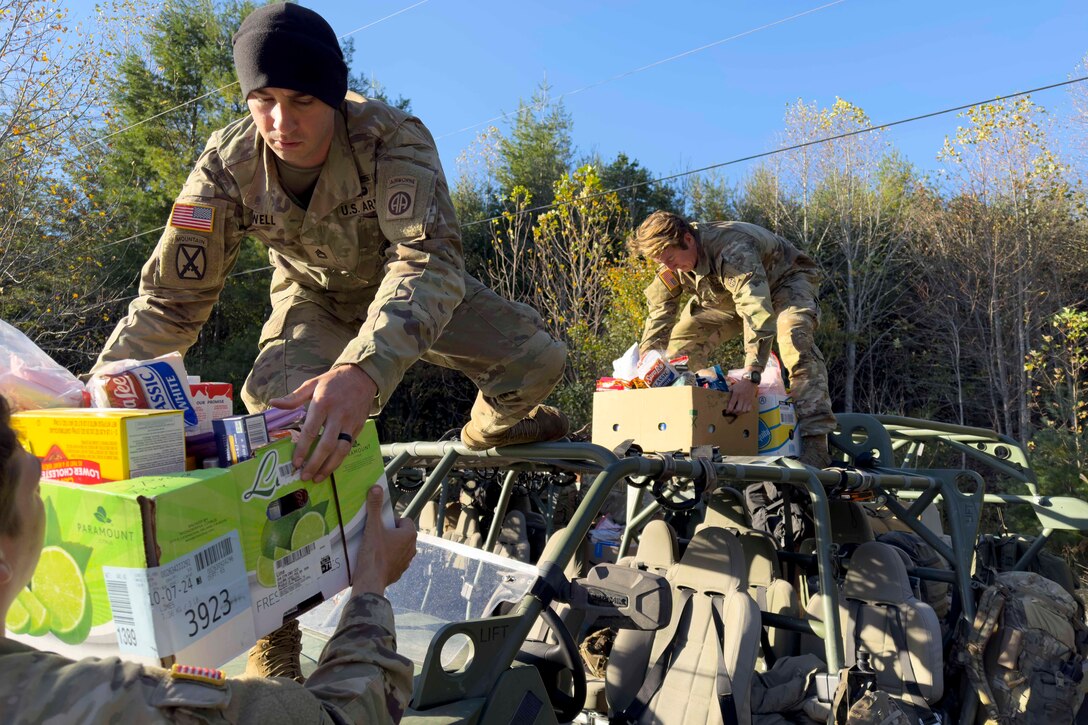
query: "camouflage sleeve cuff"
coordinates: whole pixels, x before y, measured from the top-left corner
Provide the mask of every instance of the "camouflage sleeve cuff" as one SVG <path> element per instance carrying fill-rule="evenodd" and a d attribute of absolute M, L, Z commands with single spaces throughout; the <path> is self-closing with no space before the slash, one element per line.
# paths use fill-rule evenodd
<path fill-rule="evenodd" d="M 398 381 L 394 380 L 390 371 L 384 370 L 376 357 L 368 357 L 361 360 L 339 359 L 332 367 L 337 367 L 343 365 L 354 365 L 358 367 L 372 379 L 377 388 L 378 410 L 387 403 L 395 388 Z M 372 414 L 377 412 L 372 409 Z"/>
<path fill-rule="evenodd" d="M 358 595 L 351 595 L 344 609 L 334 638 L 344 630 L 355 625 L 377 626 L 385 630 L 388 635 L 395 635 L 394 617 L 391 604 L 385 597 L 372 593 L 365 593 Z"/>

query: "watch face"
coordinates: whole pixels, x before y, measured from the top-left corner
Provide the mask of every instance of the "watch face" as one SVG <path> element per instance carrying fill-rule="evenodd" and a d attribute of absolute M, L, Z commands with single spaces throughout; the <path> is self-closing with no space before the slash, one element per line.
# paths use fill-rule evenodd
<path fill-rule="evenodd" d="M 745 372 L 744 377 L 754 384 L 758 385 L 761 381 L 761 373 L 757 371 L 750 371 L 746 373 Z"/>

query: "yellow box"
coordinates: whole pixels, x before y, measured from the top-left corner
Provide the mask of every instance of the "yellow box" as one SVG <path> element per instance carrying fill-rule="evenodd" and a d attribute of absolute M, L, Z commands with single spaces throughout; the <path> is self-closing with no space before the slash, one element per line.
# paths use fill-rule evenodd
<path fill-rule="evenodd" d="M 73 408 L 26 411 L 12 415 L 12 424 L 25 448 L 42 461 L 42 477 L 84 484 L 95 484 L 144 476 L 177 473 L 185 470 L 184 422 L 182 412 L 174 410 L 156 410 Z"/>
<path fill-rule="evenodd" d="M 759 429 L 758 433 L 759 455 L 788 456 L 800 456 L 800 443 L 796 435 L 796 413 L 793 399 L 789 396 L 774 394 L 760 394 L 758 398 L 759 418 Z"/>

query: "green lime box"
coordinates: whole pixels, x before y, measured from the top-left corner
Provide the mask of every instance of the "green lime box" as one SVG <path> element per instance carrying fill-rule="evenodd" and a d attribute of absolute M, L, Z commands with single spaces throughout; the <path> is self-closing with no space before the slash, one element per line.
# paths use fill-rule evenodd
<path fill-rule="evenodd" d="M 287 440 L 257 450 L 255 457 L 231 467 L 239 494 L 242 542 L 250 583 L 256 634 L 261 637 L 347 587 L 366 513 L 365 504 L 366 494 L 374 483 L 385 486 L 384 469 L 374 423 L 370 420 L 337 470 L 323 483 L 300 482 L 290 460 L 295 445 Z M 392 508 L 386 507 L 386 525 L 392 524 Z"/>
<path fill-rule="evenodd" d="M 8 618 L 9 634 L 39 647 L 74 657 L 115 655 L 154 663 L 217 666 L 245 651 L 255 640 L 348 586 L 365 514 L 365 494 L 373 484 L 386 485 L 374 424 L 370 422 L 330 480 L 317 484 L 301 481 L 289 462 L 294 444 L 287 440 L 259 449 L 257 457 L 227 469 L 210 469 L 169 476 L 152 476 L 92 486 L 42 480 L 47 516 L 45 548 L 29 589 L 22 591 Z M 387 507 L 388 526 L 393 512 Z"/>
<path fill-rule="evenodd" d="M 45 621 L 12 630 L 34 646 L 74 657 L 118 655 L 163 664 L 171 655 L 188 662 L 208 662 L 228 651 L 241 651 L 254 639 L 249 590 L 239 536 L 239 521 L 233 476 L 226 470 L 210 469 L 169 476 L 151 476 L 90 486 L 42 479 L 42 492 L 46 513 L 45 547 L 30 584 L 18 597 Z"/>

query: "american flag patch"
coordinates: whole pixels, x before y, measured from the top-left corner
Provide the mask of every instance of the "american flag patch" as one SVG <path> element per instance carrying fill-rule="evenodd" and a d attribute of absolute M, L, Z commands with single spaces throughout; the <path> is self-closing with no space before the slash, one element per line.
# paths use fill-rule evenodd
<path fill-rule="evenodd" d="M 676 289 L 680 286 L 680 282 L 675 274 L 671 269 L 665 268 L 658 273 L 658 276 L 666 287 L 670 292 Z"/>
<path fill-rule="evenodd" d="M 209 206 L 175 203 L 173 207 L 170 219 L 170 226 L 181 229 L 206 232 L 211 232 L 213 228 L 214 214 L 214 208 Z"/>

